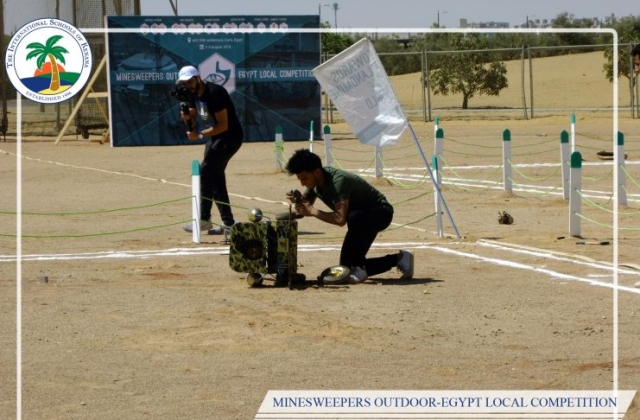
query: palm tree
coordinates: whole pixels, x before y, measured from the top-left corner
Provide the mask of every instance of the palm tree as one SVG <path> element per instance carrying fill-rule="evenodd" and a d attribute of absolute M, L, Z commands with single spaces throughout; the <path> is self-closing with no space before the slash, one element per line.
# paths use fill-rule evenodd
<path fill-rule="evenodd" d="M 65 64 L 64 54 L 70 53 L 63 47 L 54 45 L 63 37 L 60 35 L 55 35 L 47 39 L 46 45 L 36 42 L 31 43 L 25 48 L 34 49 L 26 56 L 26 60 L 37 57 L 37 62 L 36 62 L 38 69 L 42 70 L 42 67 L 48 57 L 51 66 L 52 75 L 51 75 L 50 90 L 56 92 L 60 87 L 60 77 L 57 60 Z"/>

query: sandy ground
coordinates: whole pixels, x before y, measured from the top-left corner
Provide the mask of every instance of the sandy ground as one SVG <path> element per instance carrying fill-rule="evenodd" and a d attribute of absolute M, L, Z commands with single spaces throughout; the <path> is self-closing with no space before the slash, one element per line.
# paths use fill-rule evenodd
<path fill-rule="evenodd" d="M 628 181 L 629 205 L 619 208 L 619 242 L 614 242 L 611 196 L 613 180 L 612 163 L 596 159 L 597 150 L 612 150 L 612 122 L 608 117 L 587 116 L 577 121 L 577 145 L 583 156 L 585 202 L 581 210 L 581 239 L 569 236 L 569 203 L 562 198 L 558 133 L 570 129 L 568 118 L 543 118 L 526 121 L 440 121 L 446 133 L 442 191 L 452 220 L 443 212 L 444 236 L 438 237 L 432 184 L 415 143 L 410 137 L 384 152 L 385 179 L 372 178 L 373 151 L 357 142 L 345 125 L 331 126 L 336 165 L 362 173 L 388 196 L 397 209 L 393 225 L 380 235 L 369 255 L 383 255 L 401 248 L 413 250 L 416 260 L 415 279 L 400 282 L 398 273 L 388 272 L 360 285 L 319 287 L 315 279 L 324 268 L 336 264 L 344 229 L 306 218 L 299 222 L 298 271 L 307 275 L 306 285 L 292 289 L 271 287 L 249 288 L 243 274 L 229 269 L 227 244 L 211 235 L 196 245 L 180 226 L 190 218 L 191 161 L 201 159 L 202 146 L 123 149 L 70 137 L 55 147 L 50 139 L 24 139 L 18 172 L 15 139 L 0 144 L 0 183 L 3 193 L 0 233 L 0 418 L 16 417 L 16 283 L 21 279 L 22 411 L 23 419 L 253 419 L 268 389 L 475 390 L 563 390 L 612 389 L 616 377 L 619 389 L 640 389 L 640 309 L 638 257 L 638 183 Z M 284 210 L 284 192 L 298 186 L 296 180 L 277 170 L 272 143 L 246 143 L 229 165 L 228 182 L 237 219 L 245 221 L 249 209 L 259 207 L 268 215 Z M 628 172 L 640 179 L 637 121 L 621 119 L 619 129 L 627 134 Z M 505 128 L 512 133 L 514 193 L 501 190 L 502 136 Z M 426 156 L 433 152 L 433 125 L 413 124 Z M 16 264 L 16 199 L 21 193 L 22 263 Z M 498 225 L 498 211 L 506 210 L 516 219 L 513 225 Z M 286 142 L 285 155 L 309 144 L 302 142 Z M 637 404 L 625 418 L 640 419 Z M 314 149 L 325 157 L 322 141 Z"/>

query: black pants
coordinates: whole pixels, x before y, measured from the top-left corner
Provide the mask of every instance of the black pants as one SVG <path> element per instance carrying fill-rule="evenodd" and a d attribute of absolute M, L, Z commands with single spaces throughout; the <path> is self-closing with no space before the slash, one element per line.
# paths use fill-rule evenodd
<path fill-rule="evenodd" d="M 213 201 L 214 200 L 220 214 L 222 222 L 226 225 L 231 225 L 235 222 L 230 204 L 226 181 L 225 170 L 229 161 L 240 148 L 242 144 L 242 139 L 211 139 L 207 141 L 205 148 L 204 158 L 200 166 L 201 190 L 201 220 L 210 220 Z"/>
<path fill-rule="evenodd" d="M 357 266 L 365 269 L 368 275 L 371 276 L 385 272 L 397 266 L 398 262 L 399 254 L 391 254 L 381 257 L 371 258 L 367 259 L 366 255 L 379 232 L 387 228 L 391 223 L 393 216 L 393 209 L 389 206 L 379 206 L 373 208 L 362 210 L 354 210 L 350 211 L 347 217 L 347 232 L 343 242 L 340 257 L 340 264 L 349 267 Z"/>

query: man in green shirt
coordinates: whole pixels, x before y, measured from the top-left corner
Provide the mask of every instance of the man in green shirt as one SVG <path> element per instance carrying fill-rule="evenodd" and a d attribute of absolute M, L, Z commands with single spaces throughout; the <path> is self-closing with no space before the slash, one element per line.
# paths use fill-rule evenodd
<path fill-rule="evenodd" d="M 323 168 L 320 157 L 306 149 L 298 149 L 288 161 L 285 168 L 289 175 L 296 175 L 302 186 L 306 188 L 302 195 L 303 199 L 298 203 L 292 193 L 287 193 L 287 198 L 295 204 L 296 211 L 299 215 L 316 217 L 324 222 L 341 226 L 347 225 L 347 232 L 341 249 L 340 264 L 350 268 L 350 280 L 357 283 L 365 281 L 368 277 L 385 272 L 395 267 L 402 273 L 401 279 L 412 279 L 414 270 L 413 254 L 406 250 L 401 250 L 397 253 L 375 258 L 365 258 L 378 233 L 389 227 L 393 217 L 393 208 L 384 195 L 361 177 L 355 174 L 328 166 Z M 332 211 L 323 211 L 313 206 L 318 197 Z"/>

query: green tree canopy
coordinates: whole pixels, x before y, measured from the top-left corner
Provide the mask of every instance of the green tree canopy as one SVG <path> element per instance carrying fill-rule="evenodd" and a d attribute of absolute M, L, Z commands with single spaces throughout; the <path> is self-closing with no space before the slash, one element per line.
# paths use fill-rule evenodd
<path fill-rule="evenodd" d="M 443 55 L 440 59 L 440 66 L 430 72 L 430 78 L 434 94 L 448 95 L 450 93 L 462 93 L 463 97 L 462 109 L 467 109 L 469 102 L 476 94 L 481 95 L 498 96 L 501 90 L 509 86 L 506 76 L 507 71 L 504 63 L 496 60 L 487 63 L 487 54 L 480 49 L 481 40 L 479 34 L 450 34 L 451 48 L 462 52 Z"/>
<path fill-rule="evenodd" d="M 347 34 L 335 33 L 330 32 L 326 33 L 321 33 L 321 48 L 323 53 L 333 55 L 339 53 L 350 46 L 354 44 L 353 38 Z M 323 28 L 330 28 L 330 24 L 328 22 L 324 22 L 321 26 Z"/>
<path fill-rule="evenodd" d="M 628 44 L 636 44 L 640 43 L 640 17 L 629 16 L 620 19 L 612 26 L 618 34 L 618 41 L 620 45 L 618 52 L 618 72 L 617 77 L 623 76 L 631 79 L 633 74 L 633 68 L 632 59 L 630 56 L 630 49 Z M 604 55 L 607 60 L 604 66 L 604 72 L 609 81 L 613 81 L 614 76 L 613 61 L 613 46 L 605 48 Z"/>

